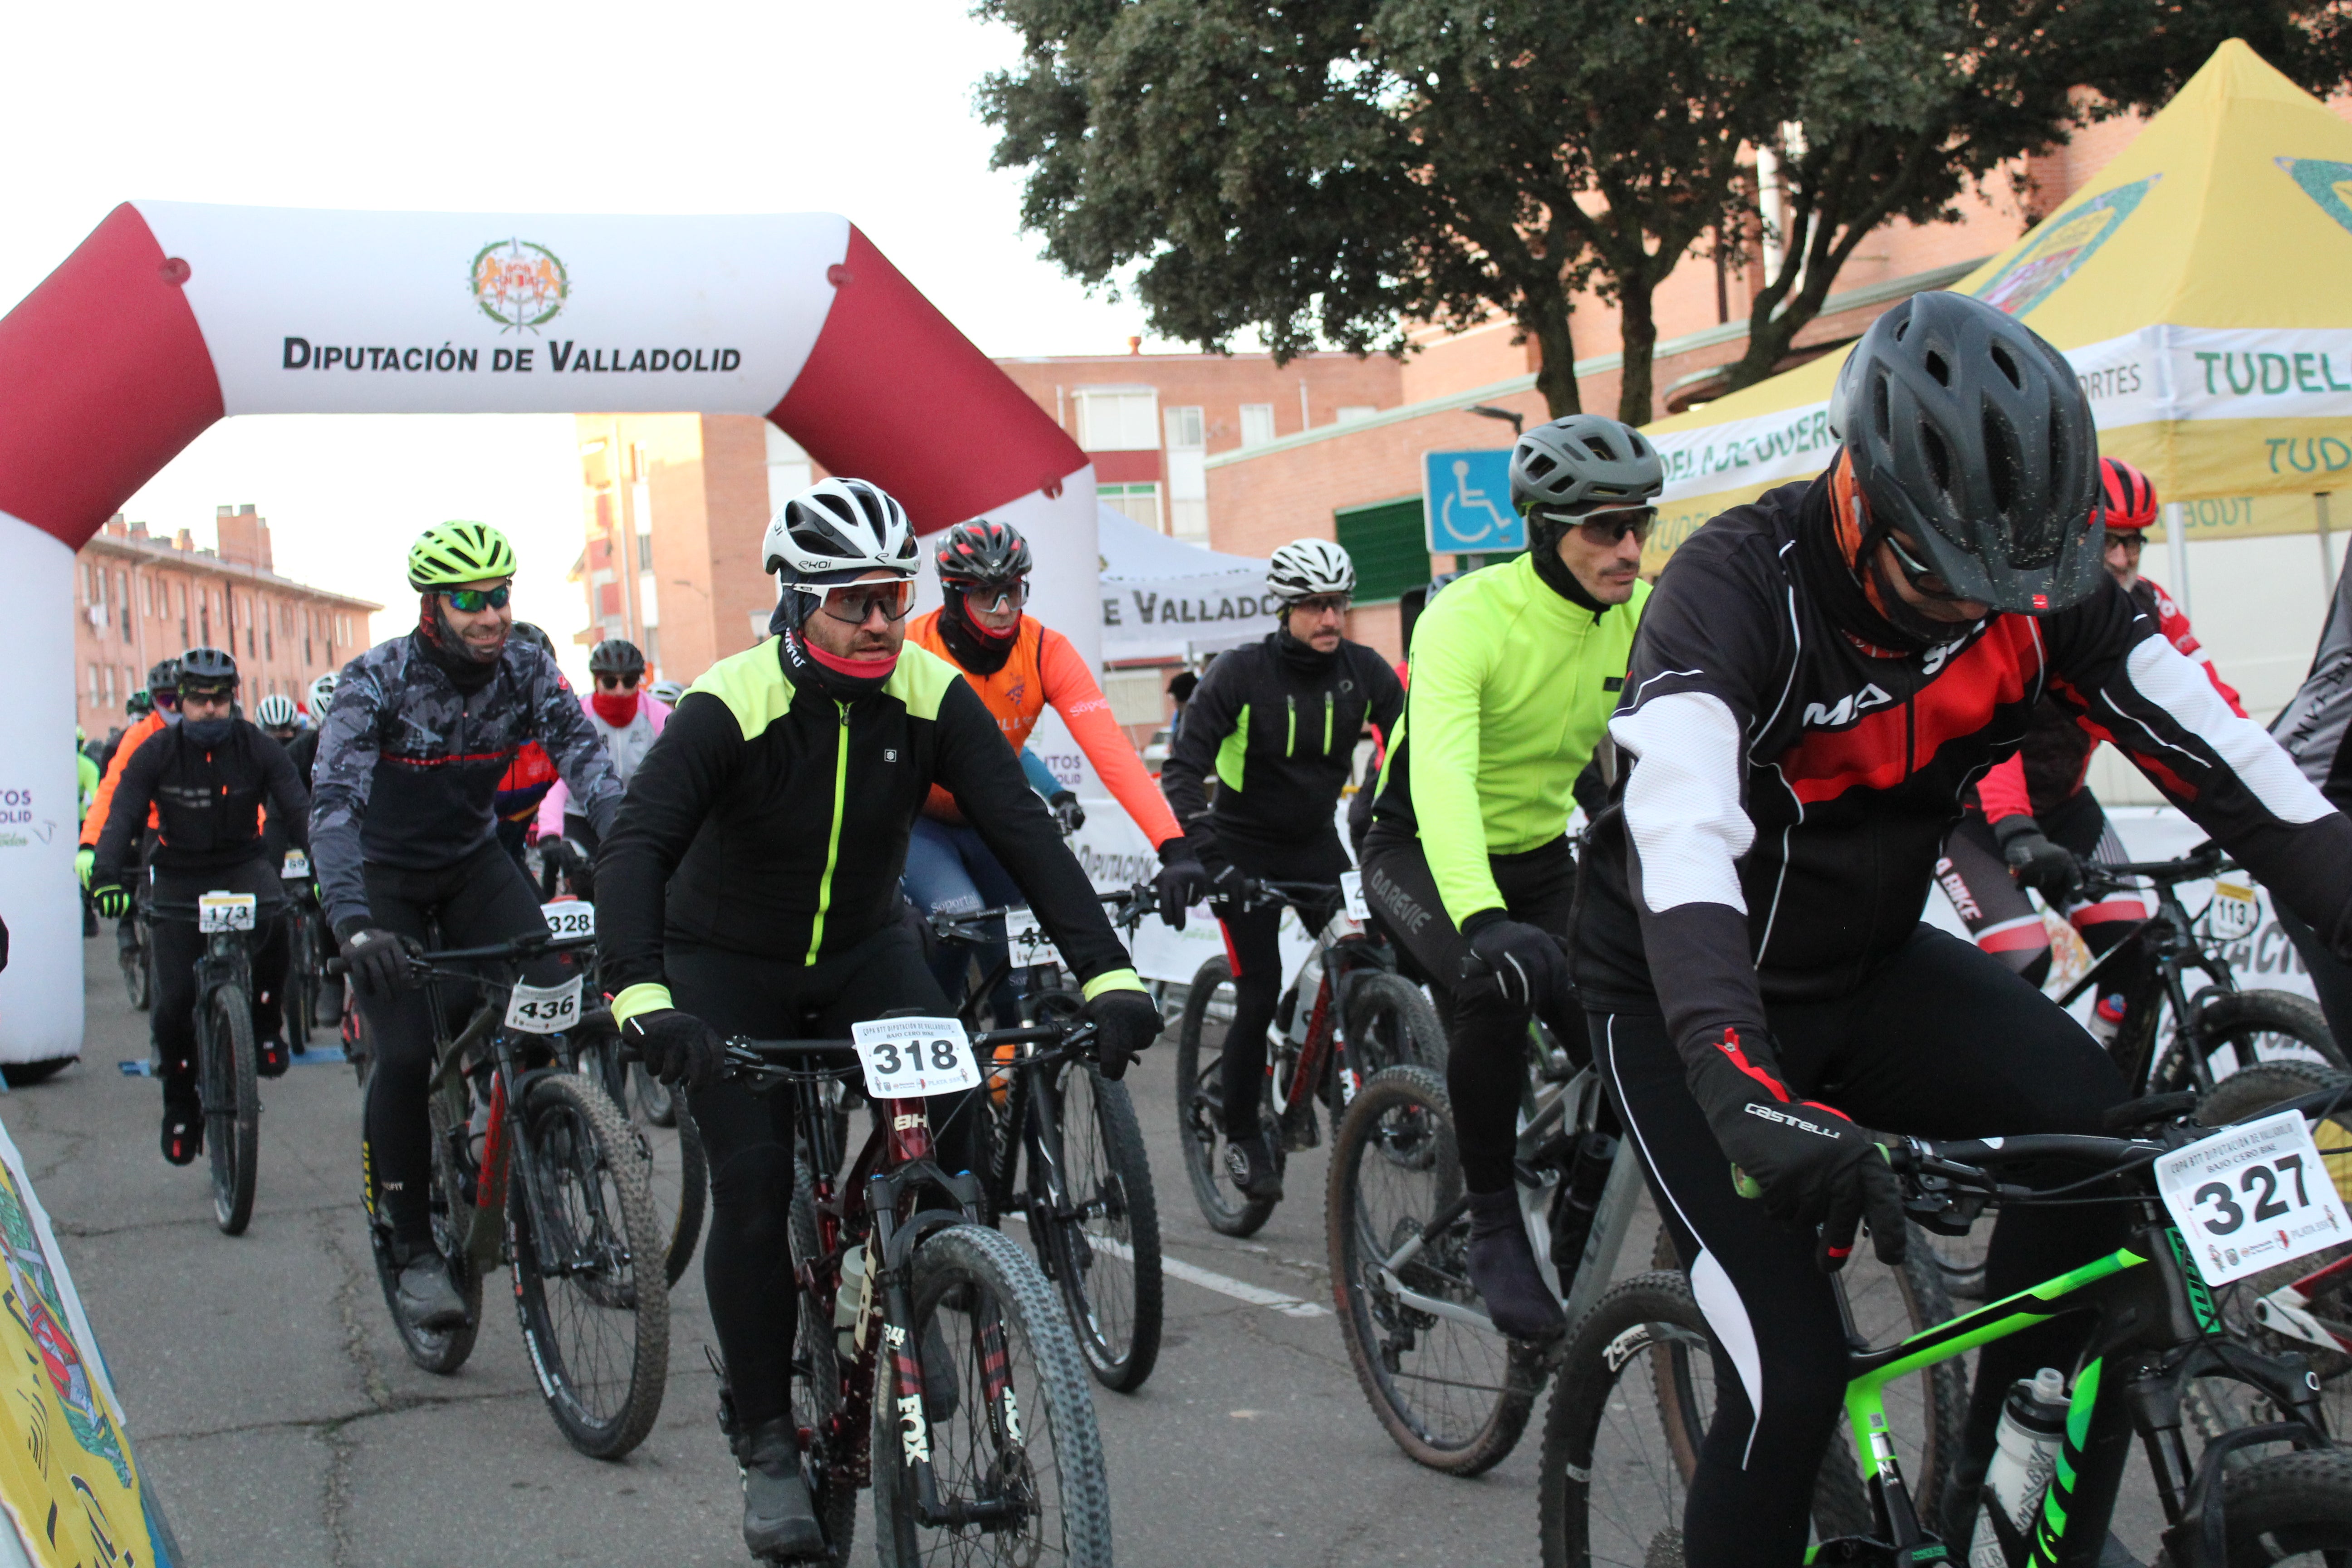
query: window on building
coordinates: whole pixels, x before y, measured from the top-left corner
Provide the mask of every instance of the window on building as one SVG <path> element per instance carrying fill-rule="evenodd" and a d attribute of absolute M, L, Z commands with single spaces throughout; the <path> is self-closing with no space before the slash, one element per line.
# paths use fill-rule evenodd
<path fill-rule="evenodd" d="M 1160 489 L 1156 483 L 1105 484 L 1098 487 L 1097 495 L 1100 501 L 1133 521 L 1157 531 L 1162 531 Z"/>
<path fill-rule="evenodd" d="M 100 667 L 94 663 L 89 665 L 89 706 L 97 707 L 100 705 Z"/>
<path fill-rule="evenodd" d="M 109 665 L 102 667 L 103 683 L 102 707 L 111 709 L 115 703 L 116 673 L 115 667 Z"/>
<path fill-rule="evenodd" d="M 646 662 L 649 679 L 660 679 L 660 644 L 658 629 L 654 626 L 647 626 L 645 630 L 644 645 L 641 650 Z"/>
<path fill-rule="evenodd" d="M 1358 575 L 1357 604 L 1392 602 L 1410 588 L 1425 587 L 1431 574 L 1422 497 L 1414 496 L 1381 503 L 1339 510 L 1334 513 L 1338 542 L 1348 551 Z"/>
<path fill-rule="evenodd" d="M 784 432 L 770 423 L 764 425 L 765 456 L 770 515 L 780 510 L 787 500 L 809 487 L 813 480 L 814 467 L 806 452 Z"/>
<path fill-rule="evenodd" d="M 1171 450 L 1205 447 L 1205 425 L 1202 408 L 1196 406 L 1179 406 L 1166 409 L 1164 418 L 1167 447 Z"/>
<path fill-rule="evenodd" d="M 1240 439 L 1244 447 L 1267 444 L 1276 439 L 1274 405 L 1270 404 L 1244 404 L 1240 406 Z"/>
<path fill-rule="evenodd" d="M 640 572 L 648 573 L 654 571 L 653 542 L 650 531 L 638 533 L 638 564 Z"/>
<path fill-rule="evenodd" d="M 1379 412 L 1376 405 L 1342 405 L 1336 410 L 1336 423 L 1345 425 L 1369 418 Z"/>
<path fill-rule="evenodd" d="M 1156 392 L 1149 388 L 1085 388 L 1076 389 L 1079 447 L 1088 451 L 1157 450 L 1160 444 Z"/>

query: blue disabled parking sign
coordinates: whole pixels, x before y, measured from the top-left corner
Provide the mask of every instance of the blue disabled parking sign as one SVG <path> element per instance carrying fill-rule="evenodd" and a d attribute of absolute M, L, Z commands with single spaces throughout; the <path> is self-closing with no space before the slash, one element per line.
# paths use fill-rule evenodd
<path fill-rule="evenodd" d="M 1508 466 L 1512 449 L 1505 448 L 1429 451 L 1423 455 L 1427 547 L 1431 553 L 1500 553 L 1525 549 L 1525 524 L 1509 505 Z"/>

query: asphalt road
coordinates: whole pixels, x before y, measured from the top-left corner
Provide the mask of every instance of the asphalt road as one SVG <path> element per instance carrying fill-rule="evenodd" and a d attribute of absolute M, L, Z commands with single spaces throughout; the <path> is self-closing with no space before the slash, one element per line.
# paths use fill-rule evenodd
<path fill-rule="evenodd" d="M 215 1228 L 204 1165 L 172 1169 L 157 1154 L 158 1086 L 117 1068 L 146 1055 L 145 1017 L 126 1005 L 108 934 L 87 945 L 89 1025 L 83 1061 L 45 1084 L 0 1098 L 0 1110 L 50 1211 L 127 1407 L 131 1438 L 193 1563 L 416 1568 L 460 1563 L 741 1564 L 738 1479 L 717 1427 L 699 1261 L 674 1293 L 668 1390 L 660 1422 L 644 1447 L 616 1464 L 583 1458 L 564 1443 L 542 1405 L 496 1276 L 478 1349 L 457 1376 L 438 1378 L 413 1367 L 392 1332 L 369 1257 L 358 1193 L 359 1097 L 347 1068 L 303 1065 L 266 1084 L 259 1202 L 248 1234 L 229 1239 Z M 1148 1133 L 1170 1258 L 1320 1310 L 1261 1306 L 1185 1279 L 1170 1279 L 1164 1353 L 1151 1381 L 1132 1396 L 1095 1391 L 1109 1468 L 1119 1563 L 1137 1566 L 1526 1563 L 1536 1555 L 1535 1426 L 1513 1456 L 1486 1477 L 1463 1481 L 1418 1468 L 1391 1446 L 1366 1407 L 1327 1302 L 1320 1152 L 1293 1157 L 1289 1200 L 1249 1243 L 1218 1237 L 1199 1221 L 1173 1142 L 1172 1043 L 1162 1043 L 1130 1076 Z M 1647 1256 L 1646 1229 L 1628 1255 Z"/>

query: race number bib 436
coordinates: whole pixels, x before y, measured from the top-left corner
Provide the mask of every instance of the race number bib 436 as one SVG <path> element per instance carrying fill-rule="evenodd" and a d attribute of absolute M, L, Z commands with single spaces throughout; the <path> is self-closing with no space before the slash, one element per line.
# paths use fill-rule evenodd
<path fill-rule="evenodd" d="M 2159 1194 L 2186 1240 L 2207 1284 L 2214 1288 L 2337 1244 L 2352 1242 L 2352 1225 L 2301 1113 L 2291 1110 L 2223 1130 L 2161 1157 L 2155 1164 Z"/>
<path fill-rule="evenodd" d="M 563 1033 L 579 1022 L 584 978 L 576 975 L 562 984 L 544 988 L 518 983 L 512 990 L 505 1021 L 507 1027 L 523 1032 L 543 1034 Z"/>
<path fill-rule="evenodd" d="M 965 1030 L 958 1019 L 943 1017 L 903 1017 L 856 1024 L 852 1032 L 860 1059 L 867 1094 L 877 1100 L 920 1098 L 978 1086 L 981 1079 Z"/>

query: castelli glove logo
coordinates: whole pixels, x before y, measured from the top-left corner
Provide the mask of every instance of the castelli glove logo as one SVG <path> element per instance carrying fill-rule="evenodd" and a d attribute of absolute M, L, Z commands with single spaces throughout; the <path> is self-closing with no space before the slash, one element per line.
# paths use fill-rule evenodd
<path fill-rule="evenodd" d="M 1783 1109 L 1750 1102 L 1744 1107 L 1747 1113 L 1763 1120 L 1832 1140 L 1839 1138 L 1839 1132 L 1792 1114 Z"/>

